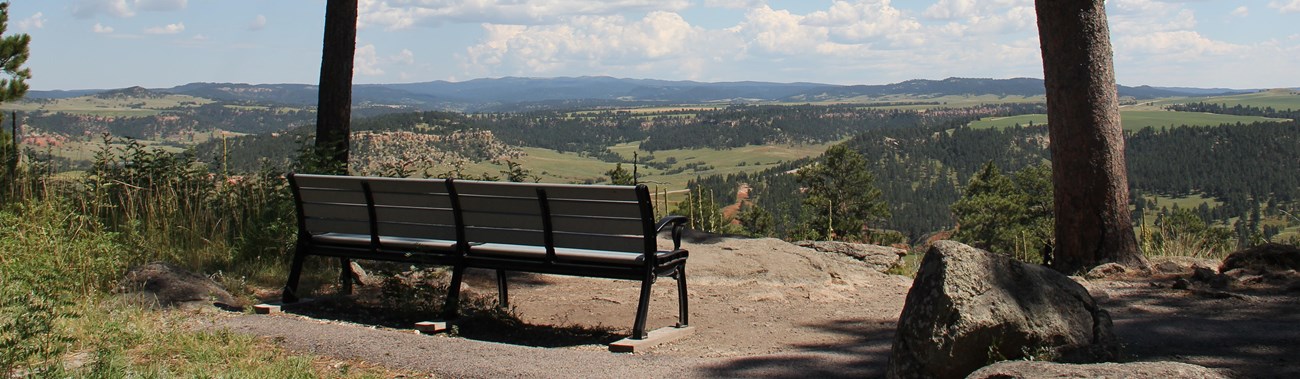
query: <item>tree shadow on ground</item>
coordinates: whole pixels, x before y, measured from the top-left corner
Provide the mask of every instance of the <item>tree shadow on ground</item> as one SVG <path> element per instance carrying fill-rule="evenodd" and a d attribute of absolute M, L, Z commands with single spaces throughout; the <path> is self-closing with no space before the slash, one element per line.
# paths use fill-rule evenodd
<path fill-rule="evenodd" d="M 897 321 L 892 319 L 869 320 L 859 319 L 845 319 L 805 325 L 819 330 L 852 337 L 842 342 L 830 344 L 793 344 L 794 350 L 788 353 L 736 358 L 704 368 L 704 375 L 711 377 L 790 378 L 843 378 L 880 377 L 884 376 Z"/>
<path fill-rule="evenodd" d="M 1137 288 L 1124 289 L 1124 295 L 1102 299 L 1099 303 L 1112 314 L 1115 332 L 1122 344 L 1123 359 L 1130 361 L 1175 361 L 1231 370 L 1241 376 L 1255 378 L 1287 378 L 1300 377 L 1300 329 L 1295 326 L 1300 323 L 1300 293 L 1283 288 L 1240 288 L 1229 290 L 1219 290 L 1204 288 L 1177 289 L 1165 287 L 1159 280 L 1139 284 Z"/>

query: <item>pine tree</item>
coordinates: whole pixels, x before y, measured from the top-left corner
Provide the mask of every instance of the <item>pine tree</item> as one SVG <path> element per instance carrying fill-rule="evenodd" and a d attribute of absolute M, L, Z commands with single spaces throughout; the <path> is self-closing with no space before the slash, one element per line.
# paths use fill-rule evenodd
<path fill-rule="evenodd" d="M 796 178 L 805 188 L 804 209 L 808 217 L 805 226 L 815 239 L 826 239 L 854 240 L 863 237 L 867 222 L 889 218 L 890 212 L 879 189 L 873 185 L 874 179 L 863 156 L 843 145 L 836 145 L 826 151 L 822 160 L 799 170 Z"/>
<path fill-rule="evenodd" d="M 30 55 L 29 47 L 30 36 L 26 34 L 18 34 L 0 38 L 0 69 L 5 77 L 0 77 L 0 103 L 15 101 L 22 98 L 26 93 L 29 87 L 25 81 L 31 78 L 31 72 L 29 68 L 23 67 Z M 18 146 L 19 137 L 16 127 L 9 134 L 0 129 L 0 164 L 3 164 L 3 172 L 0 172 L 0 191 L 4 194 L 0 198 L 7 199 L 12 191 L 17 172 L 17 165 L 20 154 Z M 9 2 L 0 3 L 0 36 L 7 31 L 8 12 Z M 3 114 L 0 114 L 0 125 L 3 125 Z"/>

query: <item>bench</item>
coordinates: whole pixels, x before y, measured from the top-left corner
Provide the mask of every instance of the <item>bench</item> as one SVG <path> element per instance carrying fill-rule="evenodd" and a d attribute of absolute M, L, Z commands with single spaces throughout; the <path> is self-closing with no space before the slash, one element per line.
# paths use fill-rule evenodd
<path fill-rule="evenodd" d="M 442 317 L 451 320 L 458 316 L 459 292 L 466 268 L 497 270 L 499 305 L 508 306 L 507 272 L 526 272 L 641 281 L 641 289 L 631 338 L 646 339 L 646 322 L 652 285 L 661 277 L 672 277 L 678 282 L 679 328 L 688 325 L 688 313 L 685 264 L 689 253 L 679 244 L 686 217 L 668 216 L 656 222 L 647 186 L 576 185 L 492 182 L 448 179 L 418 179 L 288 174 L 298 218 L 298 236 L 289 275 L 282 298 L 286 304 L 298 301 L 298 282 L 305 257 L 312 255 L 340 258 L 342 292 L 351 293 L 351 259 L 379 260 L 450 266 L 452 273 Z M 664 251 L 658 249 L 656 235 L 670 230 L 674 248 Z"/>

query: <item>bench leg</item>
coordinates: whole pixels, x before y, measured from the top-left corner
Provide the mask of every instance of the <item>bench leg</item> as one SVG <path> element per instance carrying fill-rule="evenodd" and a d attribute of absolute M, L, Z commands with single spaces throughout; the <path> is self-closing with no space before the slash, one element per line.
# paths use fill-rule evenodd
<path fill-rule="evenodd" d="M 444 307 L 443 318 L 446 320 L 452 320 L 458 318 L 458 313 L 460 289 L 465 267 L 462 265 L 455 265 L 452 270 L 452 277 L 447 292 L 446 300 Z"/>
<path fill-rule="evenodd" d="M 679 323 L 678 327 L 685 327 L 689 325 L 688 318 L 688 301 L 685 265 L 681 265 L 677 267 L 675 277 L 678 283 L 679 301 Z"/>
<path fill-rule="evenodd" d="M 506 271 L 504 270 L 497 270 L 497 274 L 499 294 L 499 307 L 505 309 L 509 309 L 508 291 Z"/>
<path fill-rule="evenodd" d="M 651 289 L 654 281 L 654 277 L 652 273 L 650 276 L 643 280 L 641 289 L 640 298 L 637 309 L 636 317 L 633 328 L 632 339 L 643 339 L 647 336 L 645 330 L 651 293 Z"/>
<path fill-rule="evenodd" d="M 306 256 L 305 248 L 300 244 L 295 247 L 295 252 L 293 257 L 287 282 L 282 292 L 282 303 L 293 303 L 299 300 L 297 292 L 303 264 Z"/>
<path fill-rule="evenodd" d="M 339 260 L 341 269 L 340 278 L 341 283 L 340 292 L 343 295 L 351 295 L 353 292 L 353 273 L 351 267 L 351 260 L 347 258 L 340 258 Z"/>

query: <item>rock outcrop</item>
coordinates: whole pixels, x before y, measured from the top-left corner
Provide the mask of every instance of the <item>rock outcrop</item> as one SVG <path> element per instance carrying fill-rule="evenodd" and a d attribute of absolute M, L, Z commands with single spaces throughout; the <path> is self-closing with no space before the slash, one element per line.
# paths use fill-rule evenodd
<path fill-rule="evenodd" d="M 194 273 L 171 264 L 160 262 L 152 262 L 134 268 L 128 271 L 120 285 L 120 291 L 126 294 L 133 294 L 140 297 L 144 300 L 162 307 L 179 307 L 193 305 L 209 306 L 218 305 L 238 309 L 244 305 L 220 285 L 208 277 Z"/>
<path fill-rule="evenodd" d="M 1226 379 L 1230 377 L 1214 370 L 1196 365 L 1174 362 L 1143 362 L 1125 363 L 1069 364 L 1035 361 L 1003 361 L 980 369 L 969 375 L 966 379 L 1009 379 L 1084 378 L 1151 378 L 1174 379 Z"/>
<path fill-rule="evenodd" d="M 833 241 L 797 241 L 796 245 L 822 252 L 845 255 L 857 259 L 878 272 L 884 272 L 899 263 L 906 254 L 906 250 L 893 247 L 864 244 Z"/>
<path fill-rule="evenodd" d="M 1100 308 L 1084 287 L 1063 275 L 1043 266 L 1023 263 L 952 241 L 940 241 L 933 245 L 923 260 L 900 317 L 888 366 L 887 378 L 960 378 L 991 362 L 1029 357 L 1075 363 L 1104 361 L 1114 358 L 1117 350 L 1109 314 Z"/>

